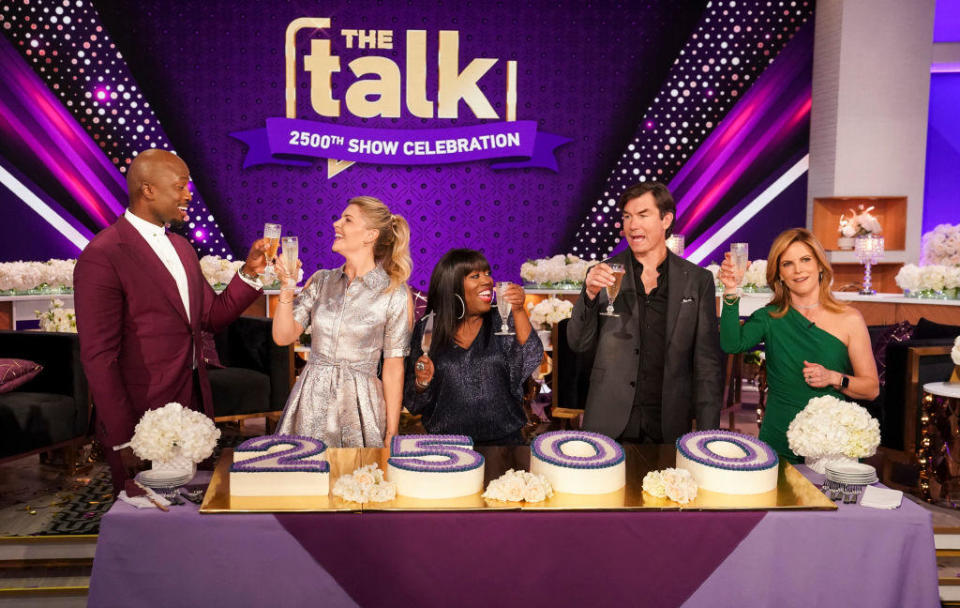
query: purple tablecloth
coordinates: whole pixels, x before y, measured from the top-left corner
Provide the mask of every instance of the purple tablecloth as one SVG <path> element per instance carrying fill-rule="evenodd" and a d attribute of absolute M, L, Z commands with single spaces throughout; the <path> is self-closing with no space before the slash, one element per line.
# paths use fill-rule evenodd
<path fill-rule="evenodd" d="M 901 509 L 889 512 L 844 505 L 836 512 L 679 512 L 421 513 L 200 515 L 194 505 L 175 507 L 168 514 L 116 504 L 102 521 L 90 591 L 90 606 L 160 606 L 181 598 L 196 606 L 488 606 L 492 605 L 557 606 L 649 605 L 654 606 L 938 606 L 937 577 L 930 515 L 905 499 Z"/>

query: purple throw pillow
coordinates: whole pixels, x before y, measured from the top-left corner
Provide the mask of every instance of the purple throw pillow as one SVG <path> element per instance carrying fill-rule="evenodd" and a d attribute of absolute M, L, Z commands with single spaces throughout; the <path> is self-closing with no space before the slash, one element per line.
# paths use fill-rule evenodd
<path fill-rule="evenodd" d="M 881 387 L 885 386 L 886 358 L 886 352 L 890 343 L 895 342 L 901 342 L 910 340 L 914 334 L 915 327 L 907 321 L 905 321 L 889 326 L 877 339 L 874 349 L 874 355 L 877 366 L 879 383 Z"/>
<path fill-rule="evenodd" d="M 0 358 L 0 393 L 4 393 L 12 391 L 18 387 L 28 382 L 41 372 L 44 367 L 34 362 L 26 360 L 9 358 Z"/>

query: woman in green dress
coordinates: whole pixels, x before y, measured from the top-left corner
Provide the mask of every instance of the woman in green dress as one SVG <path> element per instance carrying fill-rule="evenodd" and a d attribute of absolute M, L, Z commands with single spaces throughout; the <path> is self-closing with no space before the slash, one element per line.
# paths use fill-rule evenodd
<path fill-rule="evenodd" d="M 766 280 L 773 293 L 770 304 L 751 315 L 744 324 L 740 324 L 738 286 L 746 269 L 738 268 L 727 252 L 719 274 L 724 290 L 720 327 L 722 349 L 728 353 L 745 352 L 761 342 L 765 343 L 768 386 L 767 407 L 759 437 L 771 445 L 782 457 L 791 462 L 799 462 L 800 458 L 789 449 L 786 433 L 790 423 L 812 398 L 827 395 L 846 400 L 856 399 L 873 400 L 879 392 L 878 376 L 866 325 L 859 311 L 838 301 L 831 292 L 833 274 L 822 246 L 809 230 L 798 228 L 782 232 L 773 243 L 768 260 Z"/>

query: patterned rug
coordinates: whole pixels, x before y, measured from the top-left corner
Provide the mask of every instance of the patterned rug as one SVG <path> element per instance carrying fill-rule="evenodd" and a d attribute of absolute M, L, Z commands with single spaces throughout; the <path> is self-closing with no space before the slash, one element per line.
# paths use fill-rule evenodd
<path fill-rule="evenodd" d="M 60 506 L 50 522 L 40 534 L 45 535 L 66 535 L 97 534 L 99 530 L 100 519 L 112 506 L 114 499 L 109 469 L 105 467 L 98 467 L 87 483 L 76 490 L 65 494 L 64 504 Z"/>

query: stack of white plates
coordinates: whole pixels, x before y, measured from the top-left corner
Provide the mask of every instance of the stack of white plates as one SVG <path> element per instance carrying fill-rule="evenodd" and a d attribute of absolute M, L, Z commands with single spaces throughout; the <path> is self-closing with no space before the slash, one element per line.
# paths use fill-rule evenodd
<path fill-rule="evenodd" d="M 848 463 L 835 463 L 826 465 L 826 478 L 831 481 L 841 484 L 850 485 L 869 485 L 877 482 L 878 478 L 874 467 L 866 464 L 854 462 Z"/>
<path fill-rule="evenodd" d="M 160 471 L 150 470 L 139 472 L 135 477 L 135 479 L 148 487 L 155 489 L 164 489 L 180 487 L 191 481 L 195 474 L 193 471 L 170 471 L 162 470 Z"/>

